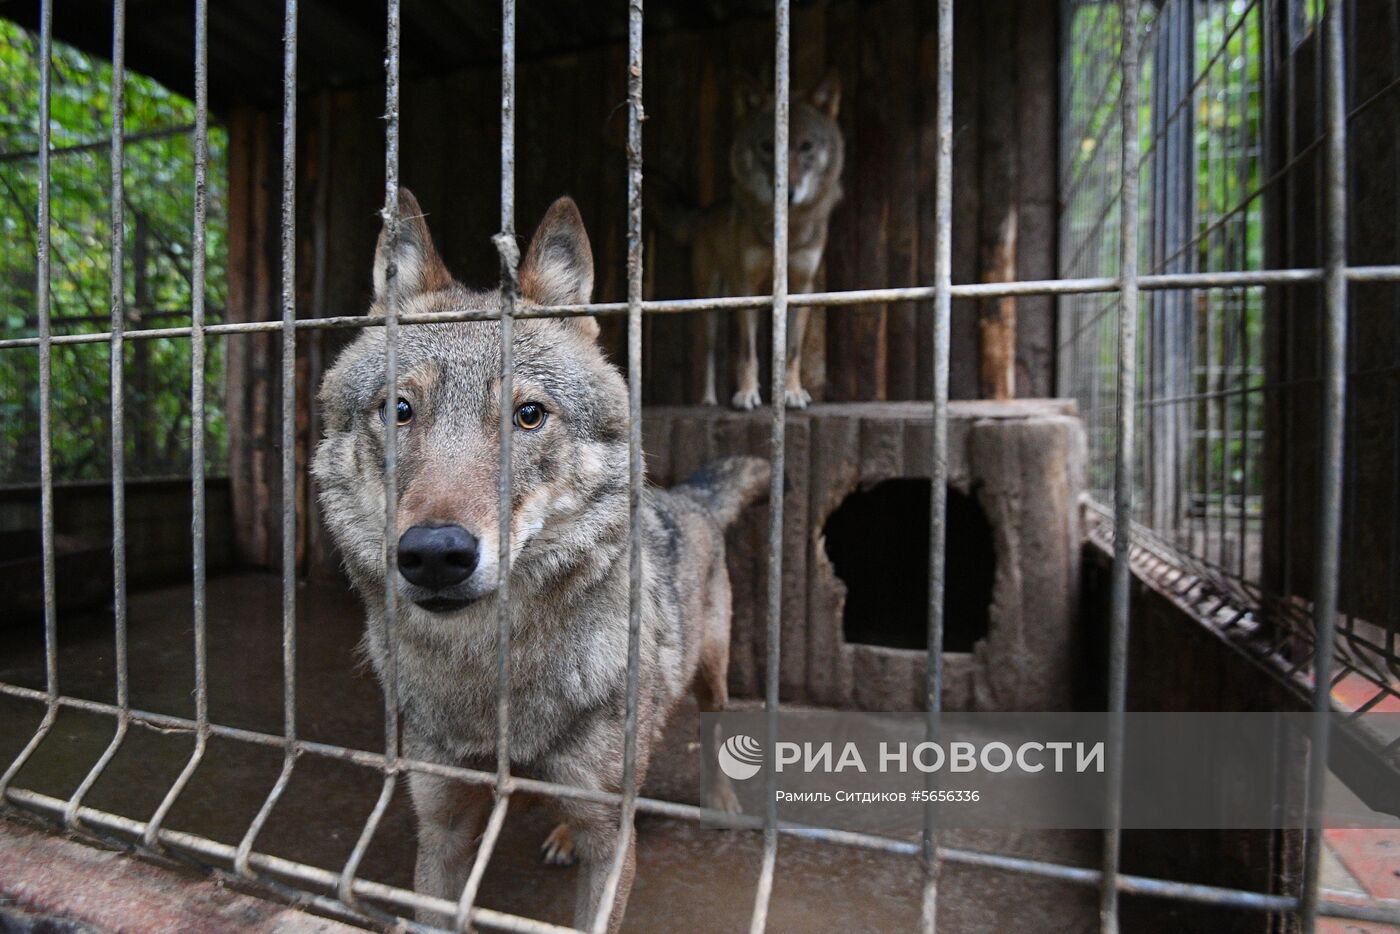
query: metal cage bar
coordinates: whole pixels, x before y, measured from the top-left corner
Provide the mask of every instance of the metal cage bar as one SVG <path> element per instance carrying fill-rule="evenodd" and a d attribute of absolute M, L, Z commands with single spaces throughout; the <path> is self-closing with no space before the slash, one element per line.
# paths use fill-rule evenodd
<path fill-rule="evenodd" d="M 476 922 L 519 932 L 570 930 L 475 906 L 477 892 L 516 790 L 616 806 L 620 819 L 617 845 L 593 929 L 606 929 L 617 896 L 636 811 L 764 831 L 764 847 L 750 930 L 766 928 L 780 834 L 916 857 L 924 867 L 920 928 L 935 931 L 939 873 L 948 862 L 1099 887 L 1104 931 L 1118 930 L 1117 895 L 1123 892 L 1271 912 L 1299 912 L 1307 931 L 1321 915 L 1400 924 L 1400 908 L 1350 905 L 1320 889 L 1317 826 L 1308 834 L 1305 891 L 1296 897 L 1155 879 L 1120 872 L 1117 829 L 1106 836 L 1103 865 L 1094 869 L 941 846 L 932 807 L 917 842 L 780 821 L 771 782 L 764 817 L 733 815 L 641 796 L 635 782 L 641 574 L 641 335 L 644 315 L 766 308 L 772 315 L 774 384 L 787 363 L 787 165 L 775 160 L 772 294 L 719 299 L 649 301 L 642 299 L 642 1 L 630 0 L 628 24 L 628 293 L 626 302 L 518 309 L 518 255 L 514 226 L 515 1 L 502 2 L 500 306 L 495 312 L 400 315 L 393 262 L 385 273 L 389 297 L 384 318 L 297 319 L 295 306 L 296 0 L 285 0 L 284 21 L 281 320 L 205 325 L 204 279 L 207 152 L 207 0 L 196 1 L 195 276 L 190 326 L 125 332 L 122 289 L 124 1 L 114 3 L 111 171 L 113 188 L 110 332 L 54 336 L 48 300 L 51 1 L 41 11 L 40 176 L 37 337 L 0 341 L 0 349 L 35 347 L 39 352 L 46 679 L 44 691 L 0 683 L 0 693 L 44 704 L 44 720 L 0 780 L 0 799 L 148 850 L 177 849 L 232 877 L 257 878 L 282 895 L 309 889 L 336 894 L 303 894 L 315 908 L 357 919 L 386 917 L 378 906 L 451 915 L 459 931 Z M 497 674 L 498 752 L 495 774 L 404 757 L 400 746 L 397 674 L 394 654 L 397 438 L 392 419 L 385 424 L 385 743 L 381 753 L 301 740 L 296 729 L 295 351 L 298 331 L 383 326 L 389 400 L 396 398 L 398 329 L 427 322 L 499 320 L 501 343 Z M 1098 129 L 1100 143 L 1118 136 L 1118 174 L 1105 159 L 1068 167 L 1065 184 L 1106 194 L 1102 211 L 1065 242 L 1076 258 L 1098 248 L 1099 229 L 1116 209 L 1119 228 L 1116 274 L 990 284 L 951 284 L 951 229 L 953 0 L 938 0 L 935 280 L 931 286 L 813 293 L 802 304 L 827 308 L 932 299 L 933 425 L 927 697 L 931 731 L 941 698 L 950 307 L 953 297 L 1054 295 L 1081 300 L 1107 295 L 1101 307 L 1073 306 L 1071 335 L 1058 349 L 1074 384 L 1095 376 L 1098 364 L 1080 354 L 1079 336 L 1107 339 L 1106 317 L 1116 310 L 1115 423 L 1105 425 L 1100 407 L 1087 413 L 1091 432 L 1113 435 L 1113 552 L 1109 707 L 1120 714 L 1125 707 L 1131 564 L 1156 559 L 1160 535 L 1134 522 L 1137 411 L 1180 402 L 1215 404 L 1250 392 L 1248 331 L 1215 361 L 1216 387 L 1167 398 L 1138 398 L 1138 370 L 1151 373 L 1151 356 L 1139 363 L 1138 312 L 1141 292 L 1322 284 L 1326 301 L 1324 468 L 1312 663 L 1314 709 L 1327 711 L 1334 664 L 1346 386 L 1346 298 L 1350 282 L 1400 282 L 1400 265 L 1349 267 L 1346 262 L 1346 123 L 1370 101 L 1347 114 L 1341 3 L 1331 0 L 1325 19 L 1327 132 L 1320 145 L 1290 156 L 1288 168 L 1315 149 L 1326 160 L 1326 264 L 1316 269 L 1164 271 L 1178 255 L 1241 228 L 1240 210 L 1288 173 L 1280 172 L 1247 192 L 1247 173 L 1222 183 L 1238 203 L 1169 254 L 1170 237 L 1148 275 L 1140 275 L 1140 170 L 1173 144 L 1166 129 L 1202 86 L 1209 88 L 1224 45 L 1262 5 L 1250 1 L 1231 28 L 1221 21 L 1222 46 L 1177 101 L 1155 84 L 1152 99 L 1173 109 L 1142 150 L 1139 125 L 1139 0 L 1121 0 L 1117 62 L 1098 54 L 1064 81 L 1062 105 L 1077 108 L 1080 84 L 1102 76 L 1091 111 L 1115 98 L 1108 82 L 1117 75 L 1117 118 Z M 629 388 L 629 663 L 624 780 L 618 793 L 514 777 L 509 765 L 509 696 L 512 330 L 517 318 L 626 314 Z M 275 332 L 282 338 L 282 612 L 284 691 L 281 735 L 235 728 L 209 721 L 204 618 L 204 347 L 208 336 Z M 127 341 L 187 337 L 192 345 L 195 669 L 195 716 L 181 717 L 132 709 L 126 677 L 122 351 Z M 113 520 L 116 546 L 117 694 L 115 705 L 62 695 L 57 671 L 51 452 L 53 346 L 108 342 L 111 362 Z M 404 771 L 491 787 L 497 798 L 467 884 L 456 903 L 357 877 L 360 865 Z M 303 753 L 376 769 L 385 783 L 345 866 L 338 873 L 255 851 L 256 841 Z M 214 736 L 284 751 L 283 770 L 237 847 L 162 826 Z M 143 822 L 82 804 L 133 723 L 194 733 L 196 749 L 150 819 Z M 115 735 L 74 794 L 65 800 L 10 786 L 65 708 L 115 717 Z M 785 411 L 777 390 L 772 403 L 765 704 L 770 744 L 777 741 Z M 399 0 L 389 0 L 387 22 L 385 239 L 391 256 L 399 237 Z M 791 0 L 775 0 L 775 151 L 786 151 L 789 131 Z M 1223 477 L 1215 559 L 1204 542 L 1193 566 L 1229 568 L 1225 537 L 1229 476 Z M 1310 813 L 1316 818 L 1328 742 L 1324 717 L 1308 765 Z M 1248 456 L 1249 420 L 1222 415 L 1218 432 Z M 1112 828 L 1118 828 L 1120 758 L 1117 743 L 1110 743 Z M 1231 318 L 1226 305 L 1215 336 L 1226 346 Z M 1108 3 L 1099 3 L 1094 28 L 1108 30 Z M 1243 266 L 1231 239 L 1224 266 Z M 1169 54 L 1189 58 L 1185 33 Z M 1239 96 L 1244 81 L 1226 79 L 1227 94 Z"/>
<path fill-rule="evenodd" d="M 113 533 L 113 589 L 114 661 L 117 705 L 123 711 L 118 715 L 112 740 L 70 797 L 63 817 L 68 829 L 76 829 L 78 812 L 84 798 L 108 766 L 125 740 L 129 724 L 129 702 L 125 516 L 124 345 L 125 313 L 123 267 L 124 258 L 124 205 L 125 19 L 125 0 L 114 0 L 113 9 L 112 74 L 110 94 L 111 133 L 109 145 L 109 168 L 111 185 L 109 287 L 111 341 L 109 349 L 109 379 L 111 426 L 111 485 Z"/>
<path fill-rule="evenodd" d="M 785 400 L 778 387 L 787 363 L 788 255 L 788 159 L 780 155 L 789 152 L 791 0 L 775 0 L 774 135 L 773 153 L 780 154 L 773 159 L 773 243 L 770 380 L 771 388 L 769 524 L 768 533 L 765 706 L 766 716 L 766 745 L 769 761 L 776 761 L 780 700 L 782 573 L 782 531 L 785 460 Z M 764 849 L 750 929 L 751 934 L 760 934 L 765 930 L 776 870 L 778 838 L 777 787 L 775 770 L 765 770 Z"/>
<path fill-rule="evenodd" d="M 397 616 L 397 441 L 397 418 L 383 418 L 384 460 L 384 611 L 383 632 L 385 659 L 384 696 L 385 746 L 382 789 L 337 880 L 337 894 L 342 903 L 360 910 L 355 884 L 357 872 L 396 788 L 399 771 L 399 693 L 397 655 L 394 632 Z M 385 165 L 384 244 L 389 259 L 385 271 L 385 382 L 390 416 L 394 413 L 398 390 L 399 276 L 395 257 L 401 235 L 399 188 L 399 122 L 401 9 L 399 0 L 388 0 L 386 20 Z"/>
<path fill-rule="evenodd" d="M 195 683 L 195 747 L 182 772 L 178 775 L 148 823 L 143 836 L 144 846 L 159 849 L 159 828 L 203 760 L 210 733 L 208 707 L 206 587 L 205 416 L 205 315 L 208 137 L 208 0 L 195 0 L 194 71 L 196 122 L 194 133 L 194 199 L 191 310 L 191 464 L 193 615 Z"/>
<path fill-rule="evenodd" d="M 1326 273 L 1321 267 L 1143 275 L 1138 277 L 1139 291 L 1282 286 L 1322 282 Z M 985 283 L 960 283 L 949 286 L 951 298 L 1062 296 L 1118 293 L 1121 285 L 1116 277 L 1101 276 Z M 804 306 L 840 308 L 877 304 L 936 301 L 936 286 L 921 286 L 800 293 Z M 677 314 L 705 311 L 731 312 L 746 309 L 767 309 L 772 307 L 772 297 L 756 295 L 706 299 L 645 300 L 640 304 L 643 314 Z M 515 320 L 588 316 L 618 316 L 627 314 L 627 302 L 597 302 L 574 305 L 543 305 L 514 311 Z M 399 314 L 398 323 L 409 325 L 500 320 L 499 310 Z M 389 327 L 385 319 L 360 316 L 297 319 L 295 330 L 333 330 Z M 1347 266 L 1342 275 L 1347 282 L 1400 282 L 1400 265 Z M 204 326 L 205 335 L 254 334 L 282 331 L 281 320 L 212 324 Z M 141 329 L 124 334 L 125 341 L 139 341 L 192 336 L 191 327 Z M 52 346 L 110 342 L 111 331 L 86 334 L 55 335 L 48 339 Z M 39 337 L 0 340 L 0 350 L 40 346 Z"/>
<path fill-rule="evenodd" d="M 1323 180 L 1325 277 L 1323 285 L 1323 316 L 1321 356 L 1322 388 L 1318 513 L 1315 552 L 1313 614 L 1314 635 L 1312 707 L 1316 714 L 1330 714 L 1341 551 L 1342 487 L 1347 388 L 1347 282 L 1345 276 L 1347 249 L 1347 182 L 1345 56 L 1343 45 L 1343 5 L 1340 0 L 1328 0 L 1323 20 L 1323 99 L 1327 133 Z M 1315 716 L 1309 746 L 1306 795 L 1308 828 L 1305 836 L 1302 923 L 1305 934 L 1312 934 L 1317 925 L 1322 851 L 1322 818 L 1328 762 L 1331 716 Z"/>
<path fill-rule="evenodd" d="M 948 438 L 947 417 L 951 331 L 953 80 L 953 0 L 939 0 L 937 12 L 936 164 L 935 169 L 935 296 L 932 333 L 933 413 L 930 470 L 929 594 L 925 683 L 928 720 L 926 731 L 929 742 L 935 740 L 937 717 L 942 708 L 946 528 L 946 491 L 948 483 Z M 925 805 L 921 849 L 924 877 L 920 921 L 922 932 L 933 934 L 937 927 L 938 886 L 942 868 L 935 809 L 931 798 Z M 933 774 L 928 775 L 928 785 L 933 785 Z"/>
<path fill-rule="evenodd" d="M 494 802 L 470 872 L 455 907 L 453 921 L 455 930 L 466 931 L 478 910 L 474 903 L 508 811 L 513 784 L 510 768 L 510 673 L 509 658 L 512 617 L 509 581 L 511 554 L 513 402 L 514 384 L 514 324 L 519 287 L 519 254 L 515 236 L 515 158 L 516 0 L 503 0 L 502 15 L 500 194 L 501 229 L 494 239 L 500 266 L 500 363 L 498 393 L 498 428 L 499 432 L 497 609 L 496 622 L 497 763 L 493 786 Z"/>
<path fill-rule="evenodd" d="M 39 115 L 39 188 L 36 293 L 38 325 L 40 418 L 40 494 L 45 656 L 45 714 L 32 737 L 0 777 L 0 801 L 4 800 L 14 779 L 53 727 L 59 710 L 55 584 L 52 454 L 52 344 L 50 330 L 50 192 L 52 0 L 41 0 L 39 46 L 40 62 Z"/>
<path fill-rule="evenodd" d="M 643 105 L 643 0 L 628 0 L 627 133 L 627 377 L 629 422 L 628 445 L 628 637 L 622 787 L 617 838 L 604 889 L 592 923 L 593 934 L 603 934 L 608 929 L 623 877 L 634 857 L 634 818 L 638 794 L 637 749 L 642 590 L 641 507 L 644 484 L 644 465 L 642 447 L 642 390 L 643 201 L 642 127 L 645 116 Z"/>
<path fill-rule="evenodd" d="M 1109 725 L 1107 748 L 1107 829 L 1104 834 L 1103 867 L 1099 920 L 1104 934 L 1117 934 L 1119 928 L 1117 879 L 1121 854 L 1122 762 L 1123 729 L 1122 716 L 1126 709 L 1131 568 L 1130 557 L 1136 446 L 1135 420 L 1138 349 L 1139 116 L 1139 0 L 1124 0 L 1122 7 L 1122 42 L 1119 62 L 1123 94 L 1121 142 L 1118 323 L 1117 328 L 1117 420 L 1115 442 L 1113 559 L 1110 590 L 1109 645 L 1107 665 Z"/>
<path fill-rule="evenodd" d="M 298 17 L 297 0 L 285 0 L 283 22 L 283 129 L 281 211 L 281 339 L 281 402 L 282 616 L 283 726 L 286 747 L 281 771 L 238 846 L 234 861 L 235 872 L 246 878 L 254 878 L 249 862 L 253 846 L 289 783 L 296 761 L 297 712 L 296 707 L 296 599 L 295 595 L 296 555 L 296 307 L 296 221 L 297 35 Z"/>

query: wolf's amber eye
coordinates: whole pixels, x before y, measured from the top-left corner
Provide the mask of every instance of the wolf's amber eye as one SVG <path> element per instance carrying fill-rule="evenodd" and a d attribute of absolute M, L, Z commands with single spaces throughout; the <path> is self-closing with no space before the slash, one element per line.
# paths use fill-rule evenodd
<path fill-rule="evenodd" d="M 519 406 L 514 413 L 514 422 L 516 426 L 524 430 L 531 431 L 537 430 L 544 424 L 547 414 L 543 406 L 535 402 L 528 402 Z"/>
<path fill-rule="evenodd" d="M 397 400 L 396 407 L 396 424 L 400 426 L 405 425 L 411 421 L 413 414 L 412 408 L 408 401 L 401 397 Z M 381 421 L 387 421 L 387 402 L 381 402 L 379 410 Z"/>

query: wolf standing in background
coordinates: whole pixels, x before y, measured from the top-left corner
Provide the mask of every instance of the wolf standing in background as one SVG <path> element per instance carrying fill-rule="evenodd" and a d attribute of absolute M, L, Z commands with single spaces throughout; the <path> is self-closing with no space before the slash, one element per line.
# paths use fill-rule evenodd
<path fill-rule="evenodd" d="M 496 671 L 500 324 L 486 321 L 409 325 L 400 329 L 398 395 L 387 397 L 384 328 L 366 328 L 326 375 L 319 394 L 328 427 L 312 465 L 325 519 L 367 610 L 366 651 L 382 681 L 392 631 L 407 757 L 493 770 L 497 751 Z M 513 773 L 614 793 L 621 793 L 628 648 L 628 403 L 624 380 L 596 343 L 598 325 L 592 317 L 519 320 L 515 325 L 511 528 L 510 759 Z M 728 458 L 714 463 L 672 490 L 646 489 L 642 502 L 642 586 L 636 782 L 640 784 L 668 714 L 688 689 L 708 712 L 725 706 L 731 600 L 724 550 L 723 529 L 768 488 L 769 466 L 758 458 Z M 492 802 L 492 789 L 413 771 L 409 781 L 418 820 L 417 891 L 455 901 L 466 881 Z M 438 256 L 415 198 L 401 191 L 402 226 L 393 256 L 382 233 L 373 265 L 374 315 L 385 314 L 393 274 L 399 314 L 498 309 L 499 292 L 470 290 L 455 282 Z M 574 202 L 562 197 L 549 209 L 519 269 L 523 305 L 587 303 L 594 283 L 591 248 Z M 576 799 L 548 799 L 558 808 L 581 864 L 574 925 L 585 927 L 598 907 L 619 828 L 619 808 Z M 398 613 L 391 628 L 384 622 L 384 432 L 388 423 L 397 429 Z M 610 927 L 619 928 L 635 867 L 630 846 Z M 705 793 L 708 806 L 737 810 L 732 787 L 718 783 Z"/>
<path fill-rule="evenodd" d="M 771 289 L 774 167 L 774 109 L 771 96 L 741 80 L 736 90 L 736 110 L 741 119 L 730 151 L 731 199 L 689 216 L 662 217 L 662 224 L 676 240 L 692 245 L 693 287 L 712 297 L 762 294 Z M 840 181 L 844 163 L 844 144 L 837 122 L 841 91 L 838 73 L 832 71 L 808 94 L 791 101 L 789 147 L 789 289 L 794 294 L 812 291 L 827 242 L 830 215 L 843 195 Z M 735 409 L 750 410 L 761 404 L 757 347 L 758 310 L 741 310 L 741 339 L 736 391 L 730 402 Z M 790 408 L 804 408 L 811 400 L 801 381 L 801 352 L 810 309 L 796 306 L 788 332 L 787 369 L 784 381 L 784 402 Z M 718 312 L 706 312 L 706 360 L 704 404 L 717 404 L 715 364 Z"/>

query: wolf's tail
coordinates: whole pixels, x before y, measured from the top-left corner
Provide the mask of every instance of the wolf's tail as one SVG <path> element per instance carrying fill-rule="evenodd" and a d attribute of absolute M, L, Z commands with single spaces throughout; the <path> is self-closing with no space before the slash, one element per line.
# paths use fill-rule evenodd
<path fill-rule="evenodd" d="M 689 498 L 701 505 L 722 529 L 727 528 L 748 507 L 768 494 L 771 471 L 770 462 L 761 458 L 746 456 L 730 456 L 710 462 L 696 471 L 683 482 L 672 488 L 672 492 Z"/>

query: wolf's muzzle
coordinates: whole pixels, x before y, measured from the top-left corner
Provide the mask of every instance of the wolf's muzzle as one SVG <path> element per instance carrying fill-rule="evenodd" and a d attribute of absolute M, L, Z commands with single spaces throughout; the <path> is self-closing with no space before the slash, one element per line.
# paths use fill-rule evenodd
<path fill-rule="evenodd" d="M 467 602 L 437 593 L 466 581 L 477 567 L 479 555 L 479 543 L 476 537 L 458 524 L 440 525 L 415 525 L 403 533 L 398 544 L 397 563 L 400 574 L 407 582 L 434 595 L 414 602 L 428 609 L 449 609 Z"/>

